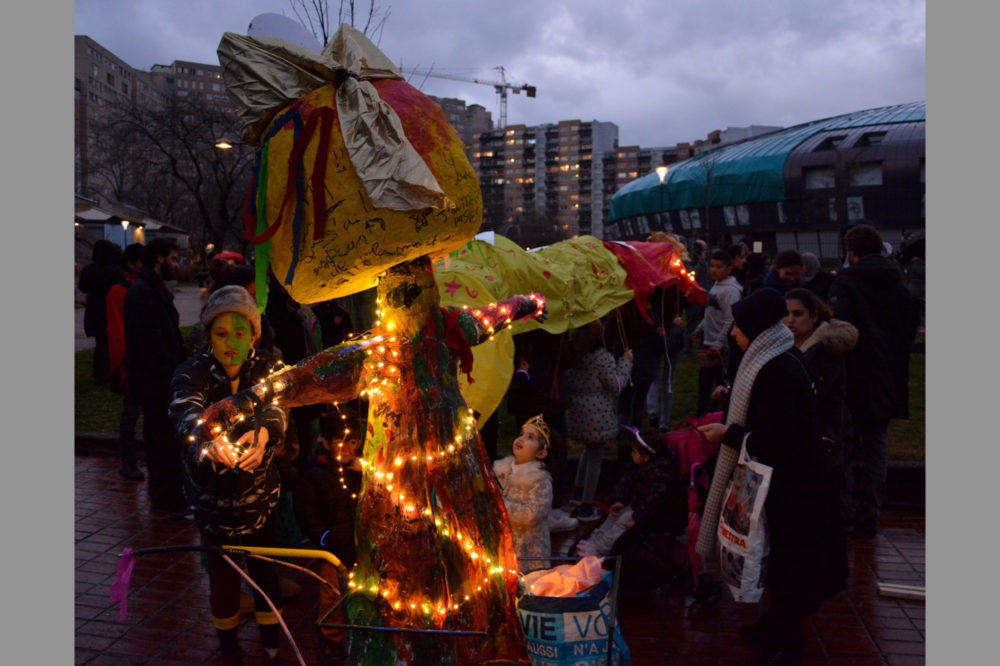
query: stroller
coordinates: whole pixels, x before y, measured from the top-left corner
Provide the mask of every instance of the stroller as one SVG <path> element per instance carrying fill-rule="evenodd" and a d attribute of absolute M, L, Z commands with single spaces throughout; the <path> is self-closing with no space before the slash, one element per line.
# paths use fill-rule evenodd
<path fill-rule="evenodd" d="M 626 531 L 613 545 L 609 555 L 621 556 L 622 582 L 624 588 L 643 587 L 653 589 L 680 580 L 689 591 L 692 603 L 704 605 L 715 603 L 721 597 L 721 584 L 701 571 L 700 556 L 695 552 L 702 509 L 711 480 L 719 444 L 711 444 L 696 428 L 701 425 L 722 422 L 722 412 L 714 412 L 700 418 L 690 417 L 684 419 L 676 430 L 666 433 L 667 443 L 675 461 L 676 481 L 661 498 L 662 509 L 657 516 Z"/>

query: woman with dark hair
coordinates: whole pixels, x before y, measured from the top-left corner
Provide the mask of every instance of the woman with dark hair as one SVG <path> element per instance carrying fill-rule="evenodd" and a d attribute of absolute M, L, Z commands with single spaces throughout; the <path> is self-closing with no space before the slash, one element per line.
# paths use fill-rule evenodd
<path fill-rule="evenodd" d="M 576 517 L 582 521 L 593 521 L 601 517 L 593 504 L 600 473 L 603 453 L 606 443 L 617 440 L 619 426 L 614 400 L 629 379 L 633 358 L 631 349 L 626 349 L 618 362 L 605 348 L 603 342 L 603 323 L 599 319 L 574 331 L 570 336 L 564 386 L 568 394 L 567 422 L 568 436 L 585 447 L 577 468 L 571 503 L 580 505 Z"/>
<path fill-rule="evenodd" d="M 815 385 L 822 440 L 841 489 L 842 512 L 845 519 L 850 515 L 850 501 L 843 493 L 846 486 L 844 441 L 843 436 L 846 414 L 846 355 L 857 345 L 858 331 L 852 324 L 833 318 L 833 313 L 827 304 L 808 289 L 796 287 L 785 295 L 787 313 L 784 322 L 793 335 L 795 345 L 804 356 Z"/>
<path fill-rule="evenodd" d="M 766 584 L 770 600 L 767 612 L 754 624 L 740 630 L 741 639 L 765 649 L 760 663 L 801 664 L 803 644 L 802 628 L 805 618 L 820 608 L 821 602 L 845 588 L 847 568 L 844 534 L 839 520 L 835 484 L 820 442 L 820 427 L 810 375 L 801 354 L 794 347 L 794 334 L 782 323 L 788 309 L 780 292 L 766 288 L 733 304 L 734 323 L 731 334 L 745 353 L 733 385 L 724 424 L 710 424 L 699 428 L 712 443 L 721 443 L 714 479 L 706 503 L 697 548 L 704 559 L 713 556 L 722 497 L 744 442 L 749 455 L 774 469 L 765 505 L 770 545 Z"/>

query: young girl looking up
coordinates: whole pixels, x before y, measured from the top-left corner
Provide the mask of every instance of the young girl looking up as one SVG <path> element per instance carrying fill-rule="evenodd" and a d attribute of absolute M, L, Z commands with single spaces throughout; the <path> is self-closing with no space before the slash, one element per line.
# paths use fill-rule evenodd
<path fill-rule="evenodd" d="M 509 517 L 515 550 L 522 572 L 550 566 L 547 560 L 521 560 L 525 558 L 548 558 L 551 553 L 551 542 L 547 519 L 552 500 L 552 483 L 551 476 L 542 461 L 547 456 L 549 445 L 549 429 L 540 413 L 525 422 L 512 446 L 512 454 L 494 462 L 494 470 L 501 488 L 503 500 Z"/>

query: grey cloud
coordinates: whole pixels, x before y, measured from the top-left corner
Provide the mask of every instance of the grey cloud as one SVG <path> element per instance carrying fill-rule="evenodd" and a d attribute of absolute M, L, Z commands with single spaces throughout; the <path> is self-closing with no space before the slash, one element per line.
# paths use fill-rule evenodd
<path fill-rule="evenodd" d="M 713 129 L 754 124 L 788 125 L 859 109 L 915 101 L 926 97 L 924 4 L 917 0 L 846 0 L 837 4 L 822 0 L 616 0 L 508 0 L 503 3 L 486 0 L 398 0 L 392 3 L 380 46 L 395 63 L 463 76 L 494 79 L 493 66 L 504 65 L 512 81 L 527 82 L 539 88 L 535 99 L 509 95 L 509 122 L 535 124 L 572 118 L 605 120 L 619 124 L 621 143 L 655 146 L 699 139 Z M 87 34 L 137 68 L 179 60 L 216 62 L 215 49 L 224 30 L 243 32 L 252 16 L 267 11 L 293 15 L 283 0 L 132 0 L 77 0 L 76 33 Z M 461 98 L 483 105 L 497 117 L 497 97 L 489 86 L 419 78 L 412 81 L 429 94 Z"/>

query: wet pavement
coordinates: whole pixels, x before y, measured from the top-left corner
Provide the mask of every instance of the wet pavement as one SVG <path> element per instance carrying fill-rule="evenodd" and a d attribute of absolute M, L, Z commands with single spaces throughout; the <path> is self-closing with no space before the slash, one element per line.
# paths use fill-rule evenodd
<path fill-rule="evenodd" d="M 138 557 L 129 590 L 127 618 L 119 621 L 119 606 L 109 606 L 109 587 L 115 580 L 118 555 L 125 548 L 199 544 L 198 532 L 192 520 L 169 520 L 164 513 L 151 511 L 145 482 L 124 482 L 118 474 L 115 457 L 78 455 L 75 459 L 75 662 L 81 664 L 221 664 L 207 603 L 208 579 L 201 567 L 199 554 L 191 551 Z M 923 503 L 893 501 L 891 496 L 875 536 L 849 536 L 848 545 L 852 573 L 846 591 L 831 599 L 806 623 L 806 664 L 890 664 L 923 664 L 925 651 L 925 601 L 879 595 L 879 582 L 922 588 L 925 584 L 925 524 Z M 754 654 L 739 642 L 737 628 L 755 619 L 757 606 L 733 603 L 725 591 L 718 603 L 698 610 L 687 607 L 688 595 L 681 579 L 657 590 L 620 594 L 621 626 L 635 666 L 670 664 L 749 664 Z M 301 587 L 295 596 L 285 599 L 283 616 L 306 664 L 319 664 L 315 622 L 319 609 L 317 584 L 307 573 L 283 569 L 283 576 Z M 252 615 L 246 615 L 240 633 L 245 663 L 260 663 L 261 655 Z M 591 522 L 573 532 L 554 535 L 554 550 L 565 549 L 584 531 L 597 525 Z M 279 663 L 298 663 L 292 646 L 283 639 Z M 317 570 L 315 562 L 300 559 L 299 563 Z"/>

